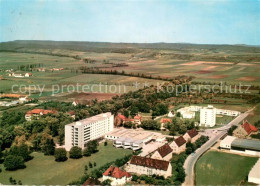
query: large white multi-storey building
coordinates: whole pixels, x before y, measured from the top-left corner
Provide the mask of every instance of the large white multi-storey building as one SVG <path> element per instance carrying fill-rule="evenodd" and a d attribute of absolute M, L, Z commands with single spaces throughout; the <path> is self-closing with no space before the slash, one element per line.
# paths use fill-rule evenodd
<path fill-rule="evenodd" d="M 200 109 L 200 126 L 211 127 L 215 126 L 216 122 L 216 107 L 215 109 L 212 105 L 208 105 L 208 107 L 203 107 L 205 108 Z"/>
<path fill-rule="evenodd" d="M 83 149 L 84 149 L 86 143 L 91 140 L 97 139 L 103 136 L 114 129 L 114 116 L 109 112 L 105 113 L 104 113 L 88 118 L 75 122 L 72 123 L 65 126 L 65 148 L 68 152 L 73 146 L 77 146 Z"/>

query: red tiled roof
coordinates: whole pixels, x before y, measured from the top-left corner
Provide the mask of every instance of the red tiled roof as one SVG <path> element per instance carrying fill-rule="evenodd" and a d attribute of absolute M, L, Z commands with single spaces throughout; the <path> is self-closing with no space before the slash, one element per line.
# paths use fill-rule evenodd
<path fill-rule="evenodd" d="M 164 157 L 169 154 L 173 151 L 169 145 L 167 144 L 163 145 L 162 147 L 158 148 L 158 151 L 162 158 L 163 157 Z"/>
<path fill-rule="evenodd" d="M 130 161 L 130 164 L 138 165 L 140 166 L 152 168 L 162 170 L 167 171 L 169 165 L 169 161 L 160 160 L 156 159 L 149 158 L 138 156 L 133 155 Z"/>
<path fill-rule="evenodd" d="M 159 121 L 162 123 L 172 123 L 172 120 L 168 118 L 163 118 Z"/>
<path fill-rule="evenodd" d="M 131 177 L 131 174 L 125 171 L 123 171 L 117 167 L 110 166 L 103 174 L 103 175 L 113 177 L 119 179 L 125 176 L 127 177 Z"/>
<path fill-rule="evenodd" d="M 49 113 L 55 113 L 53 114 L 57 113 L 57 111 L 51 110 L 38 109 L 34 109 L 32 110 L 27 112 L 26 115 L 38 114 L 43 113 L 41 114 L 45 115 Z"/>
<path fill-rule="evenodd" d="M 134 119 L 139 120 L 141 120 L 141 116 L 137 115 L 134 117 Z"/>
<path fill-rule="evenodd" d="M 182 137 L 184 136 L 181 136 L 174 140 L 175 142 L 178 146 L 179 147 L 186 143 L 186 140 Z"/>
<path fill-rule="evenodd" d="M 188 135 L 192 138 L 196 136 L 197 134 L 198 136 L 198 133 L 196 129 L 194 128 L 192 129 L 187 131 Z"/>
<path fill-rule="evenodd" d="M 83 184 L 83 186 L 92 185 L 101 185 L 101 183 L 98 179 L 89 177 Z"/>
<path fill-rule="evenodd" d="M 120 114 L 117 115 L 117 116 L 124 121 L 127 119 L 124 115 Z"/>
<path fill-rule="evenodd" d="M 254 126 L 252 125 L 247 121 L 243 123 L 242 128 L 246 131 L 248 135 L 252 133 L 250 132 L 256 132 L 259 130 Z"/>

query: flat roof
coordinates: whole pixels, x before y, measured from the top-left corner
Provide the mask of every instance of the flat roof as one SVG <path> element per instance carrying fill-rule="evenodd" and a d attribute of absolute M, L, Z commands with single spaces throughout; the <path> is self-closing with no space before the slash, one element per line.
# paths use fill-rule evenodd
<path fill-rule="evenodd" d="M 231 144 L 236 138 L 237 137 L 231 136 L 227 136 L 220 142 L 226 144 Z"/>
<path fill-rule="evenodd" d="M 247 176 L 260 179 L 260 170 L 259 172 L 260 168 L 260 159 L 258 159 L 258 160 L 249 173 L 249 175 Z"/>
<path fill-rule="evenodd" d="M 248 149 L 260 151 L 260 141 L 254 140 L 244 139 L 240 139 L 236 138 L 236 140 L 235 138 L 231 144 L 231 147 L 236 147 Z"/>
<path fill-rule="evenodd" d="M 150 139 L 148 138 L 157 139 L 163 139 L 166 137 L 160 133 L 158 133 L 150 131 L 146 131 L 142 129 L 127 129 L 120 127 L 121 128 L 116 128 L 111 132 L 110 132 L 106 135 L 109 136 L 117 137 L 116 141 L 132 142 L 137 143 L 141 143 L 145 140 Z"/>
<path fill-rule="evenodd" d="M 84 119 L 79 121 L 68 124 L 69 126 L 80 125 L 85 125 L 101 120 L 105 118 L 107 118 L 111 116 L 112 115 L 111 112 L 106 112 L 108 113 L 103 113 L 93 116 L 89 118 Z"/>

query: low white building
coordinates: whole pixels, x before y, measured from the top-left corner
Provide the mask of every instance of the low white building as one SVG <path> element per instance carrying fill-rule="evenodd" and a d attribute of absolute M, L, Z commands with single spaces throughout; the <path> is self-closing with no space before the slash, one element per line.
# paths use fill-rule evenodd
<path fill-rule="evenodd" d="M 231 136 L 226 136 L 220 143 L 220 148 L 228 150 L 233 153 L 244 154 L 253 156 L 257 156 L 260 157 L 260 142 L 257 140 L 242 139 Z"/>
<path fill-rule="evenodd" d="M 236 116 L 240 115 L 241 112 L 237 111 L 222 109 L 217 109 L 216 112 L 216 114 L 221 115 L 232 116 Z"/>
<path fill-rule="evenodd" d="M 231 145 L 232 143 L 236 138 L 237 137 L 230 136 L 226 136 L 220 143 L 220 148 L 227 149 L 231 149 Z"/>
<path fill-rule="evenodd" d="M 258 159 L 258 160 L 249 173 L 248 178 L 248 182 L 253 183 L 260 185 L 260 159 Z"/>
<path fill-rule="evenodd" d="M 108 179 L 111 180 L 111 185 L 123 185 L 127 183 L 127 182 L 131 180 L 132 176 L 131 174 L 125 171 L 123 171 L 117 167 L 110 166 L 103 174 L 103 181 L 108 180 Z"/>
<path fill-rule="evenodd" d="M 208 105 L 208 107 L 203 107 L 205 108 L 200 109 L 200 126 L 211 127 L 215 126 L 216 122 L 216 107 L 215 109 L 212 105 Z"/>
<path fill-rule="evenodd" d="M 187 119 L 191 119 L 195 117 L 195 112 L 190 110 L 190 107 L 183 107 L 185 108 L 178 109 L 177 112 L 179 112 L 182 116 L 182 118 Z"/>
<path fill-rule="evenodd" d="M 77 146 L 83 149 L 84 149 L 85 145 L 88 141 L 97 139 L 102 137 L 106 134 L 114 129 L 114 116 L 109 112 L 105 113 L 104 113 L 88 118 L 66 125 L 65 126 L 65 148 L 68 152 L 73 146 Z"/>
<path fill-rule="evenodd" d="M 170 111 L 167 116 L 171 118 L 175 116 L 174 111 Z"/>

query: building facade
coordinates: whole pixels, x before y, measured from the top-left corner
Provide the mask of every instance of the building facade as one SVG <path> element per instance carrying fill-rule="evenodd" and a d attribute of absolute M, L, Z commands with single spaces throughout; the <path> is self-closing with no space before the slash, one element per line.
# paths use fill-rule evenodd
<path fill-rule="evenodd" d="M 216 122 L 216 107 L 215 109 L 212 105 L 208 105 L 208 107 L 203 107 L 205 108 L 200 109 L 200 126 L 211 127 L 215 126 Z"/>
<path fill-rule="evenodd" d="M 172 167 L 170 162 L 168 161 L 149 158 L 138 156 L 133 155 L 130 161 L 127 163 L 126 170 L 129 172 L 135 173 L 141 175 L 146 175 L 150 176 L 155 174 L 156 175 L 163 176 L 166 178 L 172 175 Z"/>
<path fill-rule="evenodd" d="M 166 144 L 160 147 L 152 154 L 151 158 L 154 159 L 169 161 L 170 161 L 172 157 L 172 153 L 173 151 L 169 145 L 170 144 Z"/>
<path fill-rule="evenodd" d="M 175 154 L 180 154 L 180 153 L 185 151 L 186 149 L 186 140 L 182 137 L 184 136 L 181 136 L 179 137 L 173 141 L 170 145 L 170 146 Z"/>
<path fill-rule="evenodd" d="M 84 149 L 85 145 L 88 141 L 93 140 L 100 138 L 106 134 L 114 129 L 114 116 L 109 112 L 105 113 L 104 113 L 88 118 L 75 122 L 72 123 L 65 126 L 65 148 L 68 152 L 73 146 L 77 146 L 83 149 Z"/>
<path fill-rule="evenodd" d="M 189 142 L 194 143 L 199 137 L 200 139 L 200 135 L 195 128 L 192 129 L 187 131 L 183 137 L 186 141 L 191 141 Z"/>

